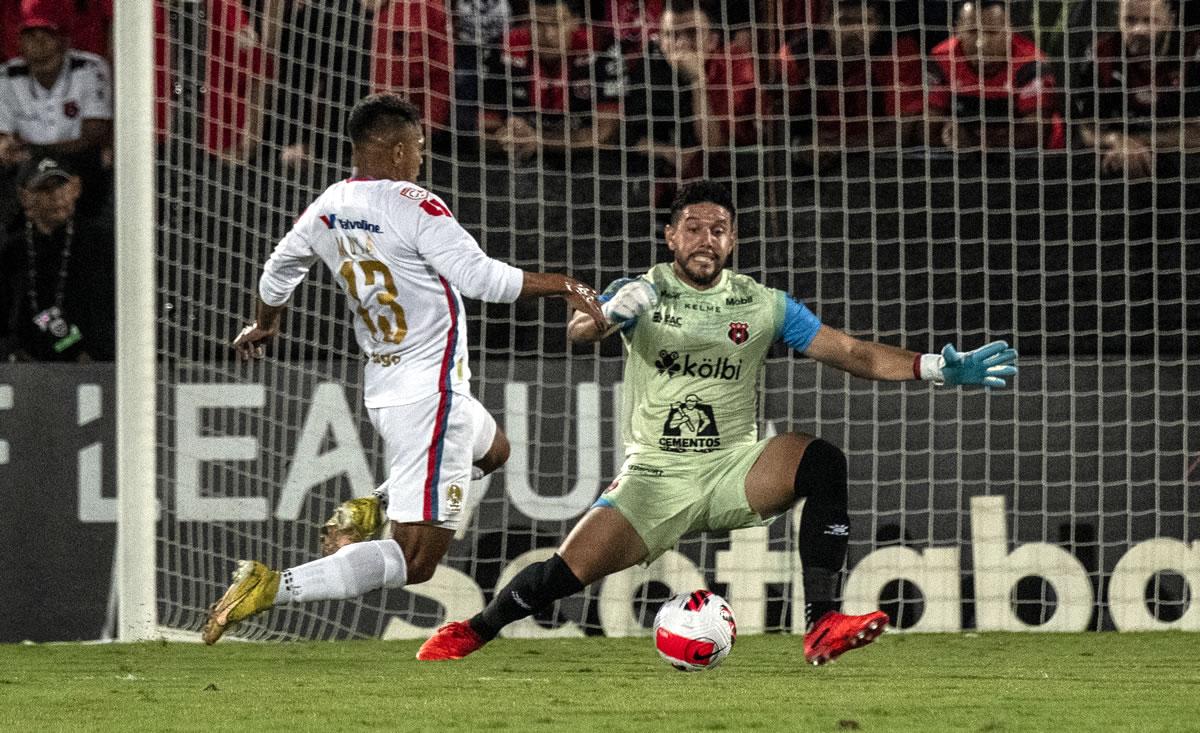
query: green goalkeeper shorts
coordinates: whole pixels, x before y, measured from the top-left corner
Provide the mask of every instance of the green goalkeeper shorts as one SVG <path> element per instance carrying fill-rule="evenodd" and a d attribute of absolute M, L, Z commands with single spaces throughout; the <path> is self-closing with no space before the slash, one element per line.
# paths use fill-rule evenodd
<path fill-rule="evenodd" d="M 689 533 L 708 530 L 731 530 L 770 523 L 750 508 L 745 493 L 745 478 L 768 443 L 766 439 L 756 443 L 707 453 L 674 453 L 649 451 L 629 457 L 611 485 L 593 505 L 615 507 L 633 526 L 650 551 L 643 563 L 648 564 L 676 545 L 680 538 Z"/>

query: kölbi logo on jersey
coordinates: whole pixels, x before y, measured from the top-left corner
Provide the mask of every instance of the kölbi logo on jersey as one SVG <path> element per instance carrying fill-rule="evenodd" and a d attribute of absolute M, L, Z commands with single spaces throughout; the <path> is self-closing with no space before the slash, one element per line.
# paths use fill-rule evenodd
<path fill-rule="evenodd" d="M 742 364 L 739 359 L 735 365 L 728 357 L 723 356 L 716 359 L 702 358 L 694 361 L 690 354 L 684 353 L 682 365 L 678 362 L 680 352 L 668 352 L 660 349 L 655 365 L 658 370 L 659 374 L 665 374 L 669 377 L 680 376 L 710 378 L 727 381 L 739 380 Z"/>
<path fill-rule="evenodd" d="M 338 228 L 346 230 L 359 230 L 374 233 L 381 233 L 382 230 L 380 226 L 364 219 L 352 220 L 339 219 L 336 214 L 331 214 L 319 216 L 320 220 L 325 224 L 328 229 L 333 229 Z"/>

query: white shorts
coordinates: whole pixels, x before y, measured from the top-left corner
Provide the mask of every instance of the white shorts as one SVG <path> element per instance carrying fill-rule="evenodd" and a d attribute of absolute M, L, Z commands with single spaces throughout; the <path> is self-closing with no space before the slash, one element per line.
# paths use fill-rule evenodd
<path fill-rule="evenodd" d="M 410 404 L 368 409 L 369 417 L 384 443 L 389 474 L 382 485 L 388 496 L 387 516 L 391 521 L 405 523 L 429 523 L 457 530 L 465 507 L 470 506 L 467 494 L 471 487 L 472 464 L 487 453 L 496 435 L 495 419 L 472 395 L 456 392 L 439 393 Z"/>

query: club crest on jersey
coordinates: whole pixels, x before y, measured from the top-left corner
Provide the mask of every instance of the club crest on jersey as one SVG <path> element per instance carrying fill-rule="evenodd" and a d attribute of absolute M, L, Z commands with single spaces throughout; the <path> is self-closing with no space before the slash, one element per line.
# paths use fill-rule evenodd
<path fill-rule="evenodd" d="M 746 322 L 730 322 L 728 335 L 731 341 L 736 345 L 740 345 L 747 341 L 749 337 L 749 324 Z"/>
<path fill-rule="evenodd" d="M 74 119 L 79 115 L 80 111 L 78 103 L 73 100 L 71 100 L 64 103 L 63 110 L 63 115 L 69 119 Z"/>
<path fill-rule="evenodd" d="M 429 196 L 428 192 L 423 189 L 415 187 L 406 187 L 400 191 L 400 195 L 416 201 L 424 200 Z"/>

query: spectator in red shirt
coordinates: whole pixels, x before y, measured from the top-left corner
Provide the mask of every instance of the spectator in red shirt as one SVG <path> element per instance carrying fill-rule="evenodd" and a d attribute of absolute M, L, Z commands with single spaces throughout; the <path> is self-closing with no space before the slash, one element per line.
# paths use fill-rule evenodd
<path fill-rule="evenodd" d="M 699 146 L 709 152 L 734 144 L 754 144 L 757 140 L 759 102 L 758 98 L 755 62 L 751 55 L 724 46 L 718 12 L 705 0 L 669 0 L 662 18 L 660 45 L 663 57 L 675 72 L 680 92 L 690 97 L 691 122 Z"/>
<path fill-rule="evenodd" d="M 531 22 L 511 30 L 504 52 L 492 70 L 484 89 L 485 106 L 482 125 L 487 143 L 508 153 L 517 163 L 530 159 L 540 150 L 551 152 L 598 149 L 614 139 L 619 128 L 623 66 L 618 47 L 599 48 L 593 30 L 584 21 L 583 0 L 530 0 Z"/>
<path fill-rule="evenodd" d="M 1085 82 L 1073 98 L 1080 143 L 1097 151 L 1104 171 L 1114 173 L 1126 172 L 1135 177 L 1150 175 L 1154 168 L 1154 154 L 1161 151 L 1195 150 L 1200 144 L 1200 55 L 1195 38 L 1185 35 L 1180 27 L 1178 2 L 1172 0 L 1120 0 L 1118 32 L 1101 34 L 1088 50 L 1087 58 L 1080 64 Z"/>
<path fill-rule="evenodd" d="M 1001 0 L 969 0 L 957 10 L 955 34 L 933 48 L 928 68 L 928 106 L 931 117 L 930 139 L 956 151 L 976 149 L 991 150 L 1065 147 L 1065 130 L 1053 77 L 1045 66 L 1043 55 L 1029 39 L 1013 31 L 1007 5 Z"/>
<path fill-rule="evenodd" d="M 816 48 L 812 54 L 804 53 L 805 37 L 796 34 L 780 51 L 781 74 L 784 81 L 791 142 L 802 149 L 815 148 L 822 166 L 842 152 L 857 152 L 919 142 L 924 108 L 922 55 L 917 41 L 908 35 L 897 36 L 891 28 L 888 0 L 841 0 L 828 6 L 828 14 L 815 33 Z"/>
<path fill-rule="evenodd" d="M 655 179 L 651 203 L 663 206 L 673 198 L 676 184 L 705 176 L 725 176 L 731 171 L 729 149 L 736 144 L 753 144 L 757 139 L 757 97 L 755 63 L 747 53 L 730 53 L 722 41 L 723 31 L 715 5 L 687 0 L 667 0 L 658 41 L 652 39 L 644 55 L 633 60 L 625 101 L 626 138 L 632 150 L 646 155 Z"/>
<path fill-rule="evenodd" d="M 453 69 L 451 54 L 451 30 L 445 0 L 365 0 L 364 6 L 375 10 L 374 68 L 372 76 L 374 91 L 402 93 L 423 111 L 429 132 L 448 129 L 451 106 L 451 80 Z"/>
<path fill-rule="evenodd" d="M 205 120 L 203 142 L 209 152 L 228 161 L 247 161 L 257 148 L 261 135 L 264 81 L 267 71 L 267 59 L 250 15 L 238 0 L 209 0 L 206 45 L 207 67 L 205 103 Z"/>

